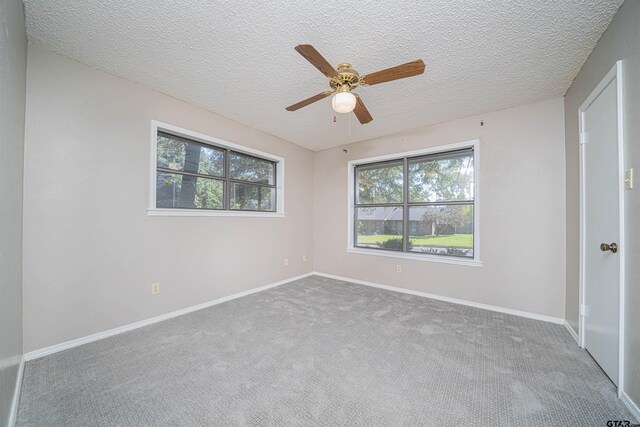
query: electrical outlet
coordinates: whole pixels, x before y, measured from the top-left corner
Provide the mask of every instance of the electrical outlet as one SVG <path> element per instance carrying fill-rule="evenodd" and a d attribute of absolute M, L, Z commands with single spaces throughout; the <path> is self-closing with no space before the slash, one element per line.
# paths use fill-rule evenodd
<path fill-rule="evenodd" d="M 303 255 L 302 260 L 303 262 L 307 262 L 307 255 Z"/>
<path fill-rule="evenodd" d="M 402 266 L 399 264 L 397 264 L 396 267 L 396 271 L 397 273 L 401 273 L 402 271 Z"/>
<path fill-rule="evenodd" d="M 152 295 L 155 295 L 160 293 L 160 283 L 153 283 L 151 286 L 151 291 Z"/>
<path fill-rule="evenodd" d="M 288 266 L 289 264 L 289 260 L 288 258 L 284 258 L 284 266 Z"/>
<path fill-rule="evenodd" d="M 629 169 L 625 170 L 625 174 L 624 178 L 625 188 L 626 189 L 628 190 L 633 189 L 633 167 Z"/>

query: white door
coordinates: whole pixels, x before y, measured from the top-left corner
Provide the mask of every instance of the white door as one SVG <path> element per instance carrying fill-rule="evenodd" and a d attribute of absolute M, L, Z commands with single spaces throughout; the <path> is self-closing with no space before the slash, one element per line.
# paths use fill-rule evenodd
<path fill-rule="evenodd" d="M 620 301 L 621 248 L 620 243 L 620 182 L 618 136 L 618 103 L 617 80 L 614 76 L 604 88 L 599 87 L 592 95 L 590 102 L 581 110 L 583 186 L 583 237 L 582 241 L 583 261 L 583 345 L 613 382 L 618 386 L 619 370 Z"/>

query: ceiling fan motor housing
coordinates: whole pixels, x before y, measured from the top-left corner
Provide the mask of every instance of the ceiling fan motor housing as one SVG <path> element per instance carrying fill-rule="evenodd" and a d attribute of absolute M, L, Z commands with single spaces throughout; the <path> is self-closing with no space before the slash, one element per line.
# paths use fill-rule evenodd
<path fill-rule="evenodd" d="M 356 87 L 361 83 L 359 73 L 353 69 L 351 64 L 347 63 L 342 63 L 337 66 L 338 76 L 330 79 L 329 83 L 331 88 L 335 91 L 348 91 Z"/>

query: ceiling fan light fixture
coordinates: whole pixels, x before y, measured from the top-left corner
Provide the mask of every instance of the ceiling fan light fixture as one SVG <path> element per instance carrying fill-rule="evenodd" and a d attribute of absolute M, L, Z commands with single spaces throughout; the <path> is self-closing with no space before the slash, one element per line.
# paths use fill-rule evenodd
<path fill-rule="evenodd" d="M 356 105 L 356 97 L 350 92 L 345 91 L 343 92 L 339 92 L 334 95 L 332 99 L 332 107 L 336 113 L 349 113 L 353 111 Z"/>

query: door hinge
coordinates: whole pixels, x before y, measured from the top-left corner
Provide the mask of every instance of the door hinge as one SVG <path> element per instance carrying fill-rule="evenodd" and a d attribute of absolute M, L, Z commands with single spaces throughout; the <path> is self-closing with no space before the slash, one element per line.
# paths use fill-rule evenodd
<path fill-rule="evenodd" d="M 587 316 L 587 306 L 583 304 L 581 304 L 580 307 L 580 316 Z"/>
<path fill-rule="evenodd" d="M 581 132 L 579 135 L 579 143 L 582 144 L 586 144 L 587 142 L 587 138 L 588 134 L 585 132 Z"/>

